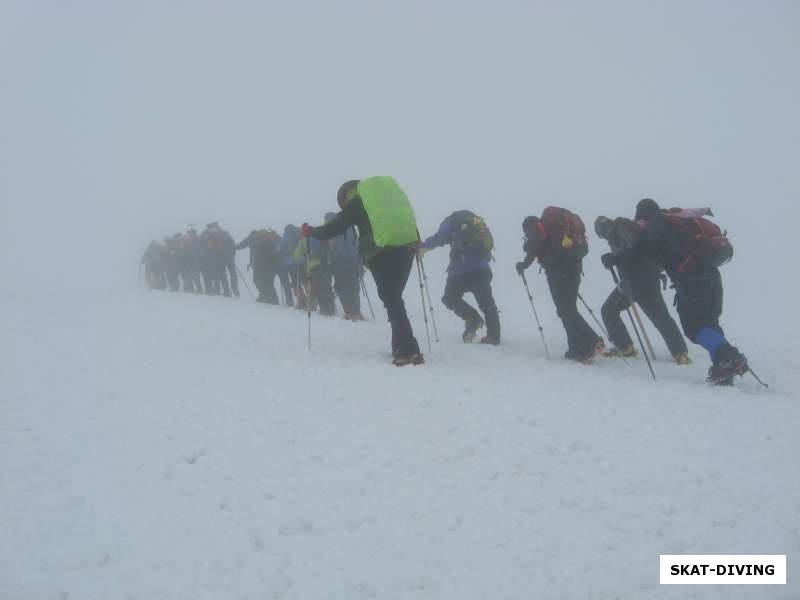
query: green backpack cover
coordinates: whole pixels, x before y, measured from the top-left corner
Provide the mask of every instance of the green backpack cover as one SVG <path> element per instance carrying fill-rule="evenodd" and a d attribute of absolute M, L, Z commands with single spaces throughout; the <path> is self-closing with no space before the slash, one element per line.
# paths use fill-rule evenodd
<path fill-rule="evenodd" d="M 370 222 L 375 245 L 379 248 L 394 246 L 405 246 L 419 241 L 416 218 L 412 207 L 406 195 L 395 180 L 388 176 L 376 176 L 361 180 L 357 186 L 357 191 Z"/>

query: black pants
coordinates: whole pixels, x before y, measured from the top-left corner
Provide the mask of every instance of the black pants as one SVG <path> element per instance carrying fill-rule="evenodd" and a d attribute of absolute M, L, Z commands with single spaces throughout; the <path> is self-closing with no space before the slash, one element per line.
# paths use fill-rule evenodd
<path fill-rule="evenodd" d="M 415 254 L 414 250 L 409 247 L 396 247 L 385 251 L 370 260 L 368 266 L 372 273 L 377 288 L 378 294 L 386 309 L 392 332 L 392 352 L 395 357 L 407 358 L 419 353 L 419 347 L 408 318 L 402 295 L 410 273 Z"/>
<path fill-rule="evenodd" d="M 278 304 L 278 297 L 274 283 L 275 272 L 269 268 L 253 267 L 253 282 L 259 293 L 257 301 L 272 304 Z"/>
<path fill-rule="evenodd" d="M 707 326 L 725 335 L 719 323 L 723 305 L 723 291 L 722 282 L 719 270 L 714 267 L 698 267 L 675 282 L 676 291 L 675 302 L 677 311 L 685 334 L 688 339 L 697 344 L 697 335 L 702 328 Z"/>
<path fill-rule="evenodd" d="M 289 268 L 289 277 L 292 289 L 293 289 L 296 297 L 296 308 L 304 310 L 306 309 L 306 293 L 305 286 L 307 285 L 306 276 L 307 278 L 305 265 L 295 265 Z"/>
<path fill-rule="evenodd" d="M 182 264 L 180 273 L 183 284 L 183 292 L 201 293 L 202 289 L 200 281 L 199 272 L 192 262 L 187 261 Z"/>
<path fill-rule="evenodd" d="M 577 310 L 577 304 L 581 274 L 580 261 L 563 261 L 550 264 L 546 270 L 547 279 L 553 301 L 566 332 L 569 351 L 579 355 L 586 355 L 596 343 L 599 337 Z"/>
<path fill-rule="evenodd" d="M 145 278 L 150 289 L 154 289 L 165 290 L 167 286 L 164 270 L 160 267 L 154 267 L 150 265 L 145 265 Z"/>
<path fill-rule="evenodd" d="M 354 257 L 352 258 L 342 258 L 334 259 L 331 263 L 331 269 L 334 280 L 334 289 L 340 300 L 346 316 L 361 317 L 360 298 L 360 262 L 358 258 Z"/>
<path fill-rule="evenodd" d="M 292 285 L 290 276 L 290 272 L 295 267 L 281 267 L 278 271 L 278 276 L 284 295 L 286 306 L 293 306 L 294 303 L 292 289 Z"/>
<path fill-rule="evenodd" d="M 321 315 L 330 316 L 335 315 L 336 311 L 332 285 L 332 279 L 331 272 L 327 265 L 321 264 L 311 269 L 311 290 Z"/>
<path fill-rule="evenodd" d="M 186 279 L 184 282 L 184 288 L 185 292 L 189 287 L 189 291 L 199 294 L 203 292 L 199 269 L 196 264 L 192 263 L 186 269 L 186 276 L 188 279 L 188 286 Z"/>
<path fill-rule="evenodd" d="M 219 281 L 215 274 L 214 269 L 209 266 L 202 270 L 202 273 L 205 286 L 205 293 L 209 295 L 215 295 L 220 293 L 219 286 Z"/>
<path fill-rule="evenodd" d="M 659 332 L 667 345 L 672 357 L 687 351 L 686 343 L 676 323 L 669 313 L 660 288 L 660 281 L 658 277 L 633 277 L 628 280 L 630 284 L 634 301 L 638 303 L 642 310 Z M 617 348 L 624 349 L 632 346 L 633 342 L 623 321 L 621 313 L 629 308 L 631 304 L 627 297 L 616 287 L 603 305 L 601 311 L 603 320 L 611 340 Z"/>
<path fill-rule="evenodd" d="M 483 269 L 476 271 L 470 272 L 448 278 L 442 299 L 445 306 L 465 321 L 480 319 L 479 313 L 463 299 L 463 295 L 468 292 L 473 294 L 480 309 L 484 314 L 488 337 L 498 339 L 500 338 L 500 325 L 498 312 L 491 290 L 492 271 L 488 269 Z"/>
<path fill-rule="evenodd" d="M 193 279 L 191 273 L 188 268 L 182 268 L 180 275 L 183 285 L 183 291 L 191 293 L 195 291 Z"/>
<path fill-rule="evenodd" d="M 169 287 L 170 291 L 180 291 L 179 268 L 175 265 L 170 265 L 167 269 L 166 274 L 167 280 Z"/>
<path fill-rule="evenodd" d="M 238 285 L 238 276 L 235 262 L 233 257 L 229 257 L 224 261 L 222 270 L 223 288 L 227 296 L 228 294 L 227 289 L 227 276 L 230 275 L 230 288 L 234 295 L 238 297 L 240 295 Z"/>
<path fill-rule="evenodd" d="M 223 294 L 230 297 L 230 289 L 228 281 L 225 263 L 218 255 L 209 259 L 208 270 L 213 294 Z"/>

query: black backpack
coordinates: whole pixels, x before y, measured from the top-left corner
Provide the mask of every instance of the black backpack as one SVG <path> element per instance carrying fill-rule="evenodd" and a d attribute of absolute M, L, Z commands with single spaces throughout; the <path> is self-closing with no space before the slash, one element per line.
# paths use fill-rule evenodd
<path fill-rule="evenodd" d="M 452 214 L 455 221 L 451 242 L 451 246 L 456 253 L 468 253 L 491 261 L 494 247 L 493 237 L 490 230 L 482 218 L 469 211 L 460 211 Z"/>
<path fill-rule="evenodd" d="M 687 271 L 697 264 L 713 267 L 719 267 L 731 260 L 734 253 L 733 247 L 727 236 L 727 231 L 722 231 L 715 223 L 700 216 L 684 216 L 677 212 L 664 212 L 655 217 L 665 220 L 676 232 L 683 243 L 687 255 L 677 271 Z"/>
<path fill-rule="evenodd" d="M 607 240 L 613 252 L 618 252 L 631 247 L 636 241 L 641 234 L 641 228 L 629 219 L 620 216 L 613 221 L 609 230 Z"/>

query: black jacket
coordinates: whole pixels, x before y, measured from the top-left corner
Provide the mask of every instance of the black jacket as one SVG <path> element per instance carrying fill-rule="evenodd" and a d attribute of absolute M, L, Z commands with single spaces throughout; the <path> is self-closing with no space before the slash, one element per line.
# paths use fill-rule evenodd
<path fill-rule="evenodd" d="M 319 240 L 329 239 L 344 234 L 348 228 L 353 226 L 358 227 L 359 237 L 372 237 L 372 231 L 370 222 L 367 214 L 360 197 L 355 197 L 347 203 L 343 209 L 330 221 L 321 226 L 312 228 L 312 237 Z"/>
<path fill-rule="evenodd" d="M 160 263 L 164 260 L 165 254 L 163 247 L 153 240 L 148 246 L 142 256 L 139 265 L 147 264 L 150 267 L 160 266 Z"/>
<path fill-rule="evenodd" d="M 679 232 L 668 221 L 657 214 L 647 221 L 639 236 L 631 246 L 615 254 L 618 262 L 623 267 L 648 259 L 653 260 L 662 265 L 673 282 L 678 281 L 678 269 L 687 257 L 688 253 L 686 245 Z"/>
<path fill-rule="evenodd" d="M 370 221 L 360 197 L 356 196 L 348 202 L 345 206 L 332 220 L 321 226 L 312 228 L 311 237 L 320 240 L 326 240 L 344 234 L 349 227 L 357 227 L 359 236 L 358 248 L 365 264 L 382 250 L 375 245 Z"/>
<path fill-rule="evenodd" d="M 237 251 L 246 247 L 250 249 L 250 260 L 249 264 L 255 269 L 264 269 L 273 270 L 278 268 L 280 258 L 277 251 L 277 244 L 280 239 L 276 233 L 271 233 L 257 230 L 252 232 L 243 240 L 235 246 Z"/>
<path fill-rule="evenodd" d="M 525 268 L 528 268 L 537 258 L 541 267 L 546 271 L 554 270 L 555 271 L 565 267 L 574 267 L 577 261 L 579 272 L 582 267 L 582 259 L 568 259 L 554 256 L 551 250 L 551 242 L 552 238 L 550 236 L 542 242 L 536 239 L 527 239 L 523 245 L 523 250 L 526 254 L 524 261 Z"/>
<path fill-rule="evenodd" d="M 642 231 L 633 221 L 621 217 L 614 220 L 608 230 L 607 239 L 612 253 L 619 254 L 630 248 L 637 242 Z M 653 257 L 645 256 L 638 260 L 620 265 L 620 276 L 624 278 L 635 279 L 657 278 L 665 268 Z"/>
<path fill-rule="evenodd" d="M 222 247 L 225 258 L 229 260 L 233 260 L 235 255 L 236 249 L 236 243 L 230 233 L 225 230 L 221 230 L 219 236 L 222 243 Z"/>

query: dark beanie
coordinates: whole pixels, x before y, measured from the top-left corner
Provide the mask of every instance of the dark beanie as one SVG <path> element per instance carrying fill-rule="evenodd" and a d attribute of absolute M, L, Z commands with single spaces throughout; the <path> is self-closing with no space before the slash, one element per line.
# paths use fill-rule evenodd
<path fill-rule="evenodd" d="M 659 206 L 653 199 L 645 198 L 638 202 L 636 209 L 635 220 L 645 220 L 649 218 L 661 209 Z"/>
<path fill-rule="evenodd" d="M 535 226 L 536 222 L 538 222 L 539 218 L 535 216 L 528 216 L 523 220 L 522 225 L 523 233 L 527 234 L 530 229 Z"/>
<path fill-rule="evenodd" d="M 598 216 L 594 223 L 594 229 L 596 234 L 602 239 L 607 239 L 609 231 L 613 222 L 610 218 L 603 216 Z"/>
<path fill-rule="evenodd" d="M 350 191 L 360 183 L 360 180 L 349 180 L 340 186 L 337 195 L 337 202 L 340 208 L 344 208 L 344 207 L 348 200 L 347 196 Z"/>

